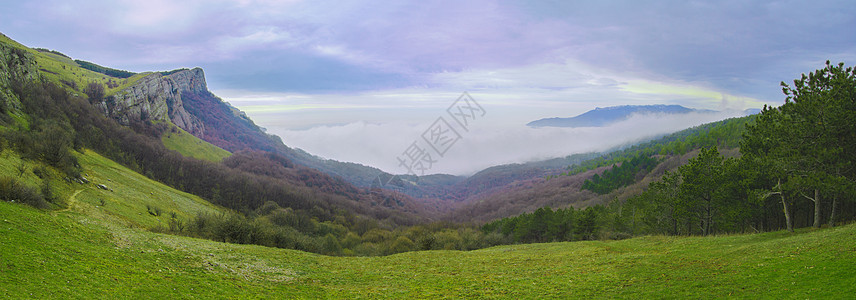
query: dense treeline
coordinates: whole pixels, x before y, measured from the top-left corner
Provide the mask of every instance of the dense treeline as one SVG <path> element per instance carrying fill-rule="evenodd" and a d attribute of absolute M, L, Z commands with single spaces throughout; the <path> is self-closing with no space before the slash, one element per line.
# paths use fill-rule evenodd
<path fill-rule="evenodd" d="M 601 233 L 704 235 L 735 232 L 752 232 L 793 228 L 853 221 L 856 217 L 856 203 L 854 199 L 856 187 L 856 115 L 856 69 L 827 63 L 826 67 L 794 81 L 793 86 L 782 83 L 786 97 L 785 104 L 777 108 L 766 107 L 740 131 L 726 125 L 723 129 L 713 128 L 708 132 L 743 132 L 739 141 L 741 156 L 736 158 L 724 158 L 715 146 L 734 146 L 727 134 L 724 145 L 715 135 L 700 139 L 716 143 L 700 150 L 697 156 L 673 172 L 668 172 L 659 180 L 651 183 L 646 190 L 622 203 L 614 202 L 600 212 Z M 503 234 L 511 234 L 517 242 L 571 239 L 566 235 L 545 234 L 537 229 L 544 224 L 567 224 L 556 220 L 530 214 L 494 222 L 507 225 L 518 219 L 536 223 L 523 226 L 523 230 L 510 230 L 519 226 L 506 225 Z M 687 139 L 676 145 L 690 144 Z M 667 143 L 660 151 L 672 147 Z"/>
<path fill-rule="evenodd" d="M 502 234 L 501 242 L 506 244 L 515 243 L 535 243 L 561 241 L 590 240 L 597 239 L 601 223 L 598 219 L 603 217 L 604 206 L 596 206 L 581 210 L 576 210 L 572 207 L 565 209 L 552 210 L 548 207 L 540 208 L 531 213 L 527 213 L 514 217 L 504 218 L 481 226 L 482 232 Z"/>
<path fill-rule="evenodd" d="M 620 163 L 638 157 L 649 157 L 653 155 L 683 155 L 695 149 L 706 147 L 737 148 L 748 123 L 752 125 L 756 116 L 745 116 L 747 117 L 732 118 L 716 122 L 705 124 L 689 129 L 680 131 L 666 136 L 662 138 L 635 145 L 622 150 L 610 152 L 600 157 L 583 162 L 575 166 L 567 167 L 570 171 L 566 174 L 570 175 Z"/>
<path fill-rule="evenodd" d="M 66 58 L 70 59 L 72 58 L 68 56 L 63 53 L 60 52 L 55 50 L 52 50 L 44 48 L 32 48 L 40 52 L 50 53 L 61 56 Z"/>
<path fill-rule="evenodd" d="M 827 63 L 826 67 L 795 80 L 793 85 L 782 84 L 786 99 L 785 104 L 777 108 L 765 107 L 760 115 L 729 120 L 708 125 L 667 143 L 640 145 L 583 165 L 580 169 L 592 168 L 612 159 L 626 162 L 627 153 L 662 154 L 681 154 L 692 148 L 701 148 L 697 156 L 675 171 L 667 172 L 657 181 L 650 183 L 645 191 L 623 202 L 614 201 L 608 205 L 587 208 L 589 222 L 579 222 L 580 212 L 571 208 L 557 211 L 543 208 L 531 213 L 499 220 L 482 226 L 482 231 L 502 233 L 504 242 L 516 243 L 579 240 L 595 236 L 602 238 L 617 238 L 645 234 L 700 235 L 740 232 L 756 232 L 812 226 L 817 227 L 856 220 L 856 165 L 856 69 Z M 720 154 L 717 147 L 732 148 L 738 145 L 742 156 L 727 158 Z M 586 229 L 579 228 L 580 224 L 589 225 Z"/>
<path fill-rule="evenodd" d="M 128 78 L 136 75 L 136 73 L 128 71 L 109 68 L 91 62 L 80 60 L 74 60 L 74 62 L 78 64 L 81 68 L 87 69 L 95 72 L 118 78 Z"/>
<path fill-rule="evenodd" d="M 780 198 L 787 228 L 791 231 L 795 222 L 793 214 L 800 212 L 791 207 L 804 200 L 813 205 L 812 225 L 818 228 L 826 214 L 831 222 L 835 222 L 837 217 L 852 220 L 854 212 L 852 208 L 856 175 L 856 109 L 856 70 L 852 67 L 845 68 L 843 63 L 832 65 L 827 61 L 826 67 L 795 80 L 792 86 L 782 83 L 783 91 L 786 96 L 785 104 L 776 108 L 765 107 L 754 126 L 749 126 L 741 147 L 745 160 L 745 165 L 758 167 L 757 171 L 746 175 L 754 185 L 749 187 L 757 191 L 755 197 L 761 202 L 771 202 L 776 197 Z M 839 212 L 838 205 L 840 199 L 846 209 Z"/>
<path fill-rule="evenodd" d="M 175 219 L 169 222 L 169 228 L 156 228 L 155 230 L 210 239 L 223 242 L 260 245 L 300 250 L 328 255 L 361 256 L 386 255 L 410 251 L 425 250 L 473 250 L 504 243 L 500 234 L 483 233 L 474 226 L 448 223 L 435 223 L 411 226 L 390 227 L 371 219 L 356 219 L 351 215 L 340 215 L 329 221 L 320 221 L 289 208 L 283 208 L 273 202 L 267 202 L 261 207 L 251 212 L 243 214 L 201 214 L 186 223 Z"/>
<path fill-rule="evenodd" d="M 660 181 L 651 183 L 645 192 L 628 200 L 624 206 L 634 216 L 624 215 L 632 223 L 636 225 L 633 230 L 640 233 L 679 234 L 707 234 L 723 232 L 744 232 L 751 228 L 764 228 L 753 223 L 753 212 L 758 212 L 760 208 L 749 201 L 740 186 L 744 181 L 740 177 L 741 167 L 734 158 L 724 159 L 715 147 L 703 148 L 696 157 L 674 172 L 666 173 Z"/>
<path fill-rule="evenodd" d="M 580 190 L 588 190 L 601 195 L 606 194 L 618 188 L 626 186 L 635 182 L 653 169 L 659 163 L 658 159 L 650 156 L 638 155 L 628 160 L 623 162 L 619 165 L 614 164 L 610 169 L 604 171 L 601 175 L 595 174 L 592 178 L 585 181 Z"/>
<path fill-rule="evenodd" d="M 452 213 L 450 219 L 460 221 L 473 221 L 485 222 L 501 218 L 513 216 L 525 212 L 531 212 L 541 207 L 566 207 L 570 205 L 590 206 L 600 204 L 606 205 L 618 196 L 622 202 L 634 194 L 642 192 L 643 185 L 633 185 L 616 189 L 619 195 L 606 194 L 602 195 L 581 188 L 586 179 L 590 179 L 596 174 L 601 174 L 613 165 L 620 165 L 637 157 L 641 159 L 657 159 L 663 162 L 649 172 L 638 172 L 635 183 L 647 176 L 653 179 L 662 175 L 664 171 L 676 168 L 687 161 L 694 151 L 670 153 L 668 150 L 674 145 L 717 144 L 727 148 L 736 148 L 747 123 L 754 122 L 753 117 L 741 117 L 703 125 L 671 134 L 663 138 L 603 155 L 585 154 L 570 156 L 566 161 L 575 157 L 581 158 L 578 169 L 573 170 L 576 165 L 572 165 L 567 172 L 557 175 L 545 175 L 544 170 L 540 169 L 539 177 L 528 180 L 518 180 L 513 183 L 491 188 L 488 192 L 469 199 Z M 727 156 L 737 155 L 737 149 L 728 149 Z M 711 133 L 719 138 L 707 138 L 703 135 Z M 539 171 L 535 165 L 525 170 Z M 509 168 L 508 173 L 522 168 Z M 470 183 L 473 179 L 467 179 L 466 184 Z M 582 170 L 587 170 L 580 173 L 574 173 Z M 483 177 L 476 181 L 484 181 Z"/>

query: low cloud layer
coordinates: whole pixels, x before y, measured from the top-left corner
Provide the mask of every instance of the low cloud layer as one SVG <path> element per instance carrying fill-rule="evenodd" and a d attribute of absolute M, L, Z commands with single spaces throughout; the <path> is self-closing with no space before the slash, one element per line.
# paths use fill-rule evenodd
<path fill-rule="evenodd" d="M 614 147 L 660 136 L 676 131 L 730 117 L 739 116 L 737 112 L 727 113 L 695 113 L 680 115 L 636 115 L 627 120 L 605 127 L 567 128 L 530 128 L 523 125 L 500 126 L 496 125 L 471 127 L 471 131 L 462 133 L 462 139 L 452 146 L 444 156 L 439 158 L 426 174 L 441 173 L 460 175 L 469 175 L 488 167 L 501 164 L 526 162 L 566 156 L 571 154 L 605 150 Z M 270 132 L 281 136 L 287 145 L 303 149 L 318 156 L 343 161 L 354 162 L 377 167 L 385 171 L 398 174 L 407 172 L 395 158 L 402 156 L 403 151 L 429 127 L 430 123 L 419 124 L 399 122 L 387 123 L 356 122 L 338 126 L 320 126 L 305 130 L 294 130 L 269 128 Z"/>

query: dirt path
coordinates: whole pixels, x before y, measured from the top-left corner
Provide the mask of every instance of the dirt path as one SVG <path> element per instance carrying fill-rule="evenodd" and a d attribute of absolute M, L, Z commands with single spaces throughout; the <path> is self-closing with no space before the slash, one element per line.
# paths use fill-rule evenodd
<path fill-rule="evenodd" d="M 76 196 L 84 190 L 85 189 L 80 189 L 78 190 L 77 190 L 68 198 L 67 203 L 67 208 L 55 211 L 54 213 L 66 212 L 71 210 L 71 208 L 77 203 Z"/>

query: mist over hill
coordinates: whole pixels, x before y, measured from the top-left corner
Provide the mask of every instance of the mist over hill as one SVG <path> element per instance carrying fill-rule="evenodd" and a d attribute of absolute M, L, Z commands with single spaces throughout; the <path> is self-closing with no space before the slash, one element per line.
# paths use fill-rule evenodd
<path fill-rule="evenodd" d="M 526 125 L 534 128 L 547 127 L 601 127 L 610 125 L 630 118 L 634 115 L 650 115 L 654 114 L 669 115 L 675 115 L 693 113 L 716 113 L 716 111 L 710 110 L 688 108 L 680 105 L 625 105 L 623 106 L 599 107 L 576 116 L 567 118 L 556 117 L 539 119 L 528 123 Z"/>

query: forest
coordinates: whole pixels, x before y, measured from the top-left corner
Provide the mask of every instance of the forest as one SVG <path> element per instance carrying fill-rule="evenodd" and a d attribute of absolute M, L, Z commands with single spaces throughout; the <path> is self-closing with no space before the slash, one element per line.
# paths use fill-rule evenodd
<path fill-rule="evenodd" d="M 649 185 L 645 191 L 623 202 L 614 201 L 605 206 L 588 207 L 585 211 L 540 209 L 532 213 L 495 221 L 482 227 L 483 232 L 500 232 L 505 239 L 515 242 L 561 241 L 589 239 L 593 226 L 601 238 L 616 238 L 654 234 L 677 235 L 703 235 L 770 231 L 803 227 L 833 226 L 856 219 L 854 152 L 856 144 L 856 69 L 827 63 L 826 67 L 794 80 L 793 85 L 781 83 L 786 99 L 782 106 L 765 108 L 739 131 L 724 128 L 721 132 L 742 132 L 736 140 L 733 135 L 707 135 L 703 140 L 707 143 L 692 160 Z M 696 144 L 685 139 L 671 142 L 663 146 L 637 150 L 641 153 L 651 153 L 659 148 L 661 153 L 667 149 L 684 149 L 679 145 Z M 727 158 L 720 154 L 718 147 L 733 146 L 735 141 L 739 143 L 740 156 Z M 616 161 L 627 160 L 620 156 L 610 158 Z M 620 176 L 606 175 L 599 178 L 620 178 Z M 608 183 L 614 179 L 597 179 Z"/>
<path fill-rule="evenodd" d="M 80 67 L 99 73 L 101 73 L 112 77 L 121 78 L 128 78 L 136 74 L 136 73 L 128 71 L 115 69 L 102 66 L 91 62 L 80 60 L 74 60 Z"/>
<path fill-rule="evenodd" d="M 708 235 L 718 233 L 775 230 L 809 226 L 819 227 L 824 223 L 831 225 L 844 221 L 852 221 L 855 215 L 853 197 L 855 173 L 853 162 L 856 137 L 856 125 L 853 113 L 856 109 L 856 71 L 851 67 L 845 68 L 843 64 L 833 65 L 828 62 L 826 67 L 798 78 L 790 85 L 783 82 L 782 86 L 786 99 L 782 106 L 764 108 L 753 124 L 748 124 L 740 144 L 741 158 L 723 158 L 714 147 L 703 149 L 698 156 L 676 172 L 665 175 L 661 181 L 653 183 L 646 192 L 629 201 L 628 207 L 639 212 L 634 220 L 642 221 L 644 231 L 655 233 Z"/>
<path fill-rule="evenodd" d="M 601 175 L 595 174 L 592 178 L 585 181 L 581 189 L 588 190 L 602 195 L 610 192 L 620 187 L 626 186 L 637 181 L 639 176 L 643 176 L 649 172 L 659 163 L 658 159 L 651 156 L 637 155 L 623 162 L 619 165 L 615 164 L 609 169 L 604 171 Z"/>

